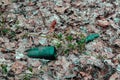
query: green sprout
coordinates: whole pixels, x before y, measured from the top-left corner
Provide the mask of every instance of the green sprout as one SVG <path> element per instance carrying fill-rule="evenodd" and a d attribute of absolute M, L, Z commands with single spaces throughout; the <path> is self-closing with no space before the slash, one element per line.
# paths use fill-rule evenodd
<path fill-rule="evenodd" d="M 33 75 L 29 73 L 28 75 L 28 73 L 23 76 L 23 80 L 30 80 Z"/>
<path fill-rule="evenodd" d="M 32 67 L 28 67 L 28 70 L 31 72 L 33 72 L 33 68 Z"/>
<path fill-rule="evenodd" d="M 55 33 L 53 34 L 55 38 L 60 39 L 62 39 L 63 36 L 62 33 L 57 33 L 59 34 Z"/>
<path fill-rule="evenodd" d="M 64 51 L 65 55 L 66 53 L 67 55 L 70 50 L 69 49 L 65 49 Z"/>
<path fill-rule="evenodd" d="M 16 36 L 16 33 L 10 29 L 4 28 L 5 29 L 1 28 L 3 29 L 0 28 L 1 32 L 0 30 L 0 35 L 3 36 L 7 36 L 8 38 L 12 38 Z"/>
<path fill-rule="evenodd" d="M 15 36 L 16 33 L 9 28 L 6 27 L 5 17 L 0 17 L 2 18 L 0 22 L 0 36 L 6 36 L 10 38 L 16 37 Z"/>
<path fill-rule="evenodd" d="M 57 49 L 58 48 L 59 48 L 63 45 L 60 43 L 58 43 L 55 45 Z"/>
<path fill-rule="evenodd" d="M 70 43 L 69 45 L 68 43 L 68 48 L 71 49 L 75 49 L 75 45 L 74 45 Z"/>
<path fill-rule="evenodd" d="M 62 33 L 59 33 L 57 36 L 58 39 L 62 39 L 62 35 L 63 37 Z"/>
<path fill-rule="evenodd" d="M 11 30 L 8 35 L 9 38 L 12 38 L 16 36 L 16 32 Z"/>
<path fill-rule="evenodd" d="M 86 41 L 86 37 L 82 34 L 80 36 L 81 39 L 77 41 L 77 42 L 80 52 L 83 52 L 85 48 Z"/>
<path fill-rule="evenodd" d="M 72 41 L 73 39 L 72 35 L 69 35 L 65 38 L 69 41 Z"/>
<path fill-rule="evenodd" d="M 5 64 L 1 64 L 2 71 L 5 75 L 8 71 L 7 68 L 7 65 Z"/>
<path fill-rule="evenodd" d="M 1 34 L 0 32 L 1 35 L 5 35 L 11 30 L 9 29 L 3 28 L 5 29 L 1 29 Z"/>

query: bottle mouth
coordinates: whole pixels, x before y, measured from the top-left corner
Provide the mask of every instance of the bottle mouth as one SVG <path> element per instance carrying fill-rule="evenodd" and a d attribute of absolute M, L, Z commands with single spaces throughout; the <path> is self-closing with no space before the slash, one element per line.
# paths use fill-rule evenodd
<path fill-rule="evenodd" d="M 53 46 L 48 46 L 52 48 L 49 49 L 53 49 L 49 52 L 51 52 L 51 56 L 49 56 L 49 59 L 52 60 L 56 60 L 57 56 L 56 50 L 57 51 L 55 47 Z"/>

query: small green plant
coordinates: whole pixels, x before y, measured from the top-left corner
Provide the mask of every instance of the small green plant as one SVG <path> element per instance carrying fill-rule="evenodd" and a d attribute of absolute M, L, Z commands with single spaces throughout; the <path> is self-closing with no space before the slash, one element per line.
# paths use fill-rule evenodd
<path fill-rule="evenodd" d="M 55 45 L 57 49 L 58 48 L 59 48 L 63 45 L 60 43 L 58 43 Z"/>
<path fill-rule="evenodd" d="M 73 39 L 72 35 L 68 35 L 67 37 L 66 35 L 66 39 L 69 41 L 72 41 Z"/>
<path fill-rule="evenodd" d="M 70 50 L 69 49 L 65 49 L 63 53 L 66 54 L 68 54 Z"/>
<path fill-rule="evenodd" d="M 33 75 L 29 73 L 28 75 L 28 73 L 23 76 L 23 80 L 30 80 Z"/>
<path fill-rule="evenodd" d="M 62 39 L 62 35 L 63 37 L 62 33 L 59 33 L 57 36 L 58 39 Z"/>
<path fill-rule="evenodd" d="M 25 33 L 21 36 L 22 38 L 23 39 L 28 37 L 29 35 L 29 33 L 27 32 Z"/>
<path fill-rule="evenodd" d="M 44 70 L 40 70 L 39 74 L 40 73 L 42 76 L 44 74 Z"/>
<path fill-rule="evenodd" d="M 5 28 L 3 29 L 0 28 L 1 32 L 0 30 L 0 35 L 3 36 L 7 36 L 8 38 L 12 38 L 16 36 L 16 33 L 10 29 Z"/>
<path fill-rule="evenodd" d="M 32 76 L 33 78 L 33 74 L 31 73 L 25 73 L 23 77 L 23 80 L 30 80 L 31 78 Z M 33 70 L 32 66 L 29 66 L 28 69 L 30 72 L 33 72 Z"/>
<path fill-rule="evenodd" d="M 1 66 L 3 74 L 7 74 L 8 70 L 7 69 L 7 65 L 5 64 L 1 64 Z"/>
<path fill-rule="evenodd" d="M 33 72 L 33 68 L 32 67 L 28 67 L 28 70 L 31 72 Z"/>
<path fill-rule="evenodd" d="M 68 45 L 69 50 L 70 49 L 75 49 L 75 45 L 74 45 L 70 43 Z"/>
<path fill-rule="evenodd" d="M 5 29 L 1 29 L 1 33 L 0 34 L 3 35 L 7 35 L 5 34 L 9 33 L 10 29 L 4 28 Z"/>
<path fill-rule="evenodd" d="M 54 34 L 53 33 L 54 37 L 61 40 L 63 36 L 62 33 L 57 33 L 59 34 L 55 33 Z"/>
<path fill-rule="evenodd" d="M 79 40 L 77 40 L 78 48 L 80 52 L 83 52 L 85 48 L 86 41 L 86 37 L 82 34 L 80 36 L 81 39 Z"/>
<path fill-rule="evenodd" d="M 6 27 L 6 17 L 0 17 L 2 18 L 0 22 L 0 36 L 8 36 L 6 37 L 11 38 L 15 37 L 16 34 L 15 31 L 13 31 L 9 28 Z"/>
<path fill-rule="evenodd" d="M 7 36 L 10 38 L 12 38 L 16 36 L 16 32 L 11 30 L 10 31 Z"/>

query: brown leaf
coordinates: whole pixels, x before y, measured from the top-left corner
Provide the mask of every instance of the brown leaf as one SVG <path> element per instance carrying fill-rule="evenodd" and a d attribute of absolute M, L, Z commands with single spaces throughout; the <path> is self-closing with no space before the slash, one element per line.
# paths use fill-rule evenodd
<path fill-rule="evenodd" d="M 2 2 L 6 5 L 11 4 L 11 0 L 0 0 L 0 4 Z"/>
<path fill-rule="evenodd" d="M 15 74 L 19 74 L 23 71 L 24 71 L 25 66 L 26 65 L 21 62 L 17 61 L 12 65 L 11 69 Z"/>
<path fill-rule="evenodd" d="M 114 73 L 109 79 L 110 80 L 119 80 L 120 78 L 118 73 Z"/>
<path fill-rule="evenodd" d="M 56 6 L 54 9 L 58 12 L 62 14 L 63 14 L 68 7 L 60 7 Z"/>
<path fill-rule="evenodd" d="M 84 72 L 80 72 L 81 76 L 86 76 L 86 73 Z"/>
<path fill-rule="evenodd" d="M 111 23 L 106 20 L 106 19 L 101 19 L 103 20 L 97 20 L 97 25 L 105 28 L 106 26 L 107 28 L 110 24 Z"/>
<path fill-rule="evenodd" d="M 53 20 L 50 26 L 50 31 L 48 32 L 53 32 L 55 29 L 55 25 L 57 24 L 56 20 Z"/>
<path fill-rule="evenodd" d="M 6 49 L 4 48 L 0 48 L 0 51 L 4 53 L 6 52 Z"/>
<path fill-rule="evenodd" d="M 28 4 L 29 6 L 33 6 L 34 4 L 34 3 L 30 1 Z"/>

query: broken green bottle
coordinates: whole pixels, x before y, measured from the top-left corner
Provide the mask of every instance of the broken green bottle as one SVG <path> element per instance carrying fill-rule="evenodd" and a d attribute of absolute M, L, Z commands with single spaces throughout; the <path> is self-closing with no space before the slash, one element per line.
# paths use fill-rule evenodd
<path fill-rule="evenodd" d="M 40 47 L 35 47 L 27 50 L 24 52 L 27 52 L 27 56 L 33 58 L 38 58 L 45 59 L 52 60 L 56 59 L 57 55 L 56 52 L 56 48 L 53 46 L 38 46 Z"/>
<path fill-rule="evenodd" d="M 89 34 L 86 38 L 86 43 L 88 43 L 99 37 L 99 34 L 95 33 L 91 33 L 93 34 Z"/>

